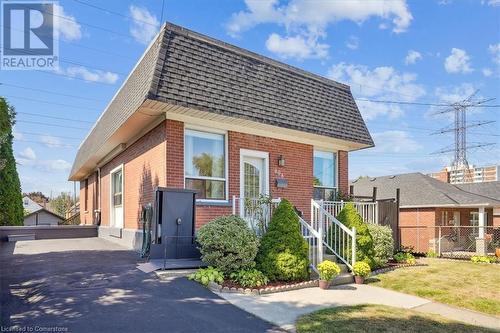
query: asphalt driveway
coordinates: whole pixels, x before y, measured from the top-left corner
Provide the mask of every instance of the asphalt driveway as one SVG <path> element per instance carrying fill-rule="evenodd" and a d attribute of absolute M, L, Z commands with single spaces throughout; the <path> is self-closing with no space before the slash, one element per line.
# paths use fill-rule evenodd
<path fill-rule="evenodd" d="M 280 332 L 278 328 L 236 307 L 197 284 L 184 278 L 177 278 L 167 281 L 159 281 L 153 273 L 146 274 L 136 269 L 138 254 L 98 238 L 82 239 L 42 240 L 0 244 L 0 317 L 2 331 L 14 327 L 27 331 L 80 332 Z"/>

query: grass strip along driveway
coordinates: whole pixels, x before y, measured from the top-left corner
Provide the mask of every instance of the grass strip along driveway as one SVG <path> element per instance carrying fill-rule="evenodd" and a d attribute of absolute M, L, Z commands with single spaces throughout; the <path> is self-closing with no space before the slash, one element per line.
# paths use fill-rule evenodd
<path fill-rule="evenodd" d="M 496 332 L 493 330 L 474 326 L 454 321 L 448 320 L 440 316 L 432 315 L 409 310 L 380 305 L 359 305 L 355 306 L 344 306 L 321 310 L 304 316 L 300 317 L 296 324 L 297 333 L 325 333 L 334 332 L 338 333 L 357 332 L 392 332 L 396 333 L 405 332 L 414 332 L 439 333 L 443 332 L 466 333 L 483 333 Z"/>
<path fill-rule="evenodd" d="M 429 266 L 425 267 L 416 267 L 400 269 L 375 276 L 366 281 L 370 284 L 381 287 L 426 298 L 438 302 L 465 308 L 492 315 L 500 316 L 500 265 L 494 264 L 481 264 L 464 261 L 425 258 L 421 260 Z"/>

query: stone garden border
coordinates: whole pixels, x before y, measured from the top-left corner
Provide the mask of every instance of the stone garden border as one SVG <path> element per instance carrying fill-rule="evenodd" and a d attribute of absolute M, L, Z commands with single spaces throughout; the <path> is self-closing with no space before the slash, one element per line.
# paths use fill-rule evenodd
<path fill-rule="evenodd" d="M 428 266 L 427 264 L 421 263 L 418 263 L 414 264 L 400 264 L 388 267 L 377 269 L 371 272 L 370 277 L 374 276 L 401 268 L 418 267 Z"/>
<path fill-rule="evenodd" d="M 295 290 L 314 287 L 318 287 L 319 283 L 319 280 L 311 280 L 307 281 L 279 286 L 266 287 L 261 289 L 239 288 L 231 287 L 233 288 L 224 287 L 214 282 L 210 282 L 207 287 L 212 291 L 218 293 L 234 293 L 252 295 L 256 296 L 280 292 Z"/>

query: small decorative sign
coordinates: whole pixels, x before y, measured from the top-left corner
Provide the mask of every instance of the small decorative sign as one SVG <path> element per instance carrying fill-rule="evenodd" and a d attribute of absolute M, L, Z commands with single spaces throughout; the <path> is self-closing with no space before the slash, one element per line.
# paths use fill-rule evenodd
<path fill-rule="evenodd" d="M 281 188 L 287 188 L 288 184 L 288 181 L 287 180 L 282 178 L 278 178 L 277 180 L 276 178 L 276 187 Z"/>

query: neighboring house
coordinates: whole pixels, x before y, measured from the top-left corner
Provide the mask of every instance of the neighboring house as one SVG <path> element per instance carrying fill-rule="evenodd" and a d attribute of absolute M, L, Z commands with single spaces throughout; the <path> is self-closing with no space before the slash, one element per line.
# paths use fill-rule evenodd
<path fill-rule="evenodd" d="M 139 218 L 142 205 L 153 202 L 155 187 L 183 188 L 197 190 L 196 228 L 218 216 L 232 214 L 233 197 L 258 197 L 260 193 L 288 199 L 309 218 L 312 197 L 332 199 L 337 191 L 348 192 L 348 152 L 373 146 L 373 142 L 348 86 L 276 61 L 180 27 L 167 23 L 148 48 L 80 146 L 69 177 L 73 181 L 80 181 L 81 224 L 94 224 L 98 211 L 101 215 L 100 236 L 109 237 L 131 247 L 140 247 L 141 232 Z"/>
<path fill-rule="evenodd" d="M 351 183 L 354 195 L 372 195 L 375 186 L 378 199 L 396 198 L 396 189 L 400 188 L 400 205 L 399 222 L 401 242 L 403 246 L 412 246 L 417 252 L 425 252 L 430 248 L 436 249 L 438 245 L 437 239 L 442 239 L 441 246 L 445 243 L 447 249 L 476 251 L 480 252 L 493 241 L 500 241 L 500 182 L 477 183 L 454 185 L 446 183 L 420 173 L 411 173 L 399 175 L 367 178 L 361 178 Z"/>
<path fill-rule="evenodd" d="M 64 219 L 56 214 L 42 207 L 42 208 L 29 214 L 24 216 L 24 226 L 28 226 L 49 225 L 58 225 L 62 223 Z"/>
<path fill-rule="evenodd" d="M 26 196 L 23 196 L 23 207 L 25 214 L 31 213 L 39 210 L 43 208 L 44 207 L 33 200 L 28 196 L 24 195 Z"/>
<path fill-rule="evenodd" d="M 470 170 L 470 179 L 468 182 L 466 176 L 462 170 L 455 170 L 450 166 L 445 167 L 441 171 L 434 173 L 429 174 L 429 176 L 444 182 L 455 184 L 470 182 L 475 183 L 498 181 L 500 181 L 499 175 L 500 171 L 500 165 L 490 165 L 492 166 L 477 167 L 471 166 L 469 170 Z"/>

